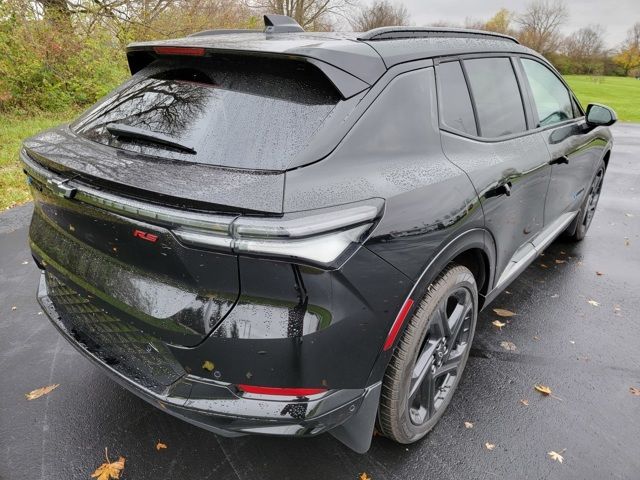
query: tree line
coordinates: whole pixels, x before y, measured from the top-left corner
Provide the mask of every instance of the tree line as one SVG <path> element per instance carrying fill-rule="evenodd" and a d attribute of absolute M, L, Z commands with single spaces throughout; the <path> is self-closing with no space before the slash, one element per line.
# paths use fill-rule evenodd
<path fill-rule="evenodd" d="M 79 108 L 94 102 L 126 77 L 127 67 L 122 48 L 131 41 L 177 37 L 212 28 L 262 29 L 262 14 L 267 12 L 289 15 L 308 31 L 354 30 L 363 31 L 384 26 L 413 24 L 410 13 L 402 3 L 389 0 L 374 0 L 371 4 L 360 0 L 0 0 L 0 111 L 59 110 Z M 521 12 L 502 9 L 486 20 L 467 20 L 464 25 L 451 25 L 493 31 L 514 36 L 522 43 L 547 56 L 561 72 L 600 75 L 640 75 L 640 21 L 632 26 L 624 43 L 613 50 L 606 47 L 604 28 L 598 25 L 588 25 L 564 37 L 560 32 L 568 19 L 568 12 L 563 3 L 547 0 L 535 0 Z M 435 20 L 430 25 L 451 26 Z"/>

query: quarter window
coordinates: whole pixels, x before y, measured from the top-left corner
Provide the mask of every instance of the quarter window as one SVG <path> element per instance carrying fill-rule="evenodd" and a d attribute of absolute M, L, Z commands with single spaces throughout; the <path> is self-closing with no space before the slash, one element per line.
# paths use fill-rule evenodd
<path fill-rule="evenodd" d="M 440 91 L 440 103 L 442 123 L 446 126 L 459 131 L 476 136 L 477 132 L 473 110 L 469 93 L 462 69 L 458 61 L 454 61 L 440 64 L 437 71 L 438 84 Z"/>
<path fill-rule="evenodd" d="M 565 121 L 574 118 L 573 108 L 570 95 L 568 90 L 565 86 L 551 70 L 537 61 L 526 59 L 522 59 L 522 64 L 531 88 L 536 106 L 539 122 L 538 126 L 546 126 Z"/>
<path fill-rule="evenodd" d="M 465 60 L 464 63 L 475 104 L 481 137 L 493 138 L 518 133 L 526 130 L 526 122 L 522 99 L 510 58 L 499 57 L 501 58 L 484 58 Z"/>

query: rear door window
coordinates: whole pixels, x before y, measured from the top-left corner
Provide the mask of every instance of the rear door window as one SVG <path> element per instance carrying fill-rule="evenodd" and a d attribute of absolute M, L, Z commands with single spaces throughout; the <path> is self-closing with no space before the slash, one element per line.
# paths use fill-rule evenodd
<path fill-rule="evenodd" d="M 457 61 L 453 61 L 440 64 L 437 69 L 437 75 L 440 100 L 440 106 L 442 123 L 449 128 L 465 133 L 476 136 L 477 132 L 474 113 L 468 89 L 460 63 Z"/>
<path fill-rule="evenodd" d="M 527 129 L 522 98 L 510 58 L 501 57 L 497 58 L 482 58 L 463 60 L 475 105 L 480 130 L 479 135 L 483 137 L 492 138 L 519 133 Z"/>
<path fill-rule="evenodd" d="M 76 132 L 96 142 L 143 154 L 184 161 L 248 169 L 283 170 L 308 143 L 341 98 L 326 77 L 312 65 L 299 61 L 255 58 L 198 58 L 175 60 L 158 60 L 137 75 L 138 81 L 128 82 L 80 118 L 72 127 Z M 106 128 L 110 123 L 162 135 L 181 145 L 189 145 L 196 153 L 151 140 L 128 135 L 115 135 Z"/>
<path fill-rule="evenodd" d="M 574 108 L 569 91 L 562 82 L 550 69 L 538 62 L 533 60 L 523 58 L 521 61 L 530 86 L 532 91 L 536 107 L 539 122 L 538 126 L 545 126 L 566 121 L 574 118 Z"/>

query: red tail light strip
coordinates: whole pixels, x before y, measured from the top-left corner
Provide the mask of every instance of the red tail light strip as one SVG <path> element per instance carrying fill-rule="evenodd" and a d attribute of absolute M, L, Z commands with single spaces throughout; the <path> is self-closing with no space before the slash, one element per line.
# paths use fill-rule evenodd
<path fill-rule="evenodd" d="M 382 351 L 387 351 L 392 347 L 408 313 L 413 305 L 414 301 L 410 298 L 405 301 L 396 318 L 389 332 Z"/>
<path fill-rule="evenodd" d="M 248 393 L 270 395 L 293 396 L 308 396 L 326 392 L 327 388 L 292 388 L 270 387 L 247 385 L 241 384 L 237 385 L 238 389 L 244 392 Z"/>
<path fill-rule="evenodd" d="M 169 46 L 165 47 L 154 47 L 154 51 L 158 54 L 167 55 L 172 55 L 195 56 L 204 56 L 205 52 L 205 49 L 200 47 L 172 47 Z"/>

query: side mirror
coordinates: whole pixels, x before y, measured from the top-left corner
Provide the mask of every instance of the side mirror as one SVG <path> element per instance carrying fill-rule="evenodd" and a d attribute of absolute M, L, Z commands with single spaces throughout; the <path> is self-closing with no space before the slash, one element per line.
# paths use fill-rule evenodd
<path fill-rule="evenodd" d="M 591 126 L 609 126 L 613 124 L 617 121 L 617 116 L 614 110 L 606 106 L 599 104 L 588 104 L 586 112 L 586 122 Z"/>

